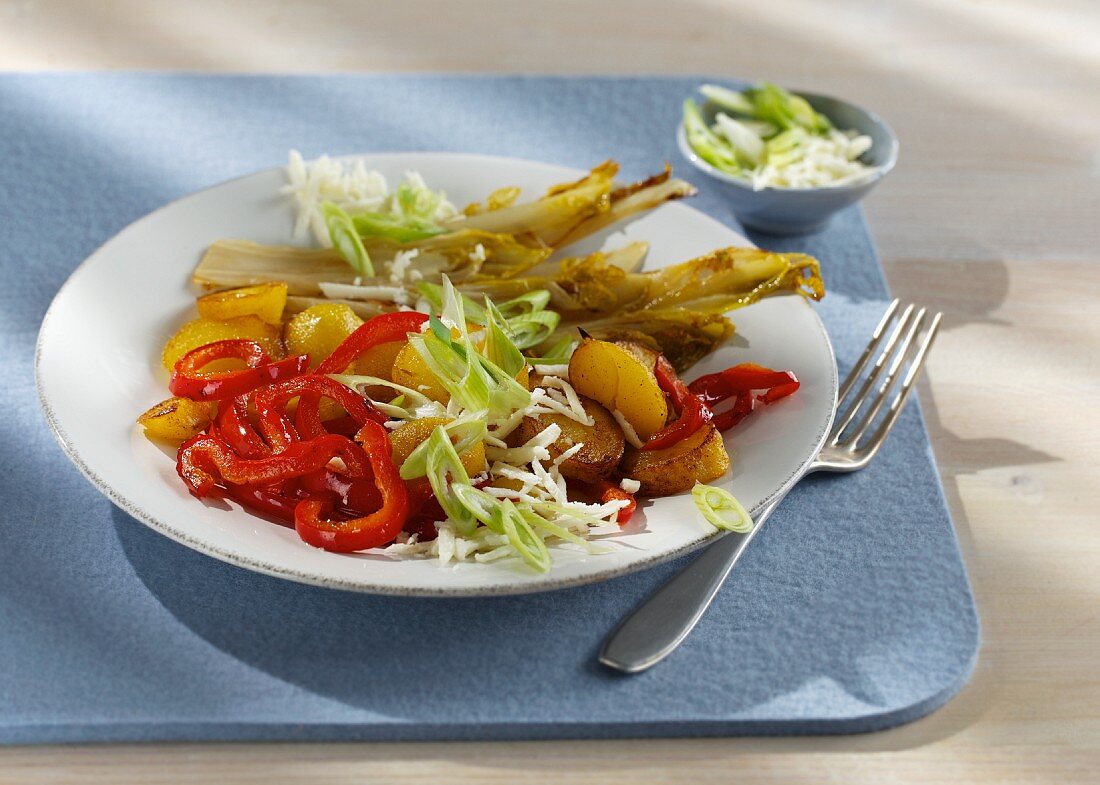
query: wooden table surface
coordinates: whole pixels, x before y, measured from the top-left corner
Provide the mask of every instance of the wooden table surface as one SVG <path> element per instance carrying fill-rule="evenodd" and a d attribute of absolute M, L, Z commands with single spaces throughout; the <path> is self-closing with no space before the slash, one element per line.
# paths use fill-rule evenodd
<path fill-rule="evenodd" d="M 947 707 L 911 725 L 873 735 L 825 738 L 446 744 L 149 745 L 0 748 L 0 783 L 131 783 L 544 782 L 844 782 L 1062 783 L 1100 780 L 1100 419 L 1100 3 L 1079 2 L 920 0 L 601 2 L 275 2 L 44 2 L 0 0 L 0 70 L 137 69 L 268 72 L 415 71 L 659 74 L 701 73 L 758 78 L 845 96 L 876 109 L 893 124 L 903 143 L 898 169 L 865 205 L 894 292 L 945 310 L 946 323 L 920 394 L 981 613 L 984 641 L 975 678 Z"/>

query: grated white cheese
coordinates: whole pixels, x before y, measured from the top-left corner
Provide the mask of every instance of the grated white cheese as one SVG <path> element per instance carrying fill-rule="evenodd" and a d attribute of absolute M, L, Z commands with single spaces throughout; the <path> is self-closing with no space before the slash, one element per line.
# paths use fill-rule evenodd
<path fill-rule="evenodd" d="M 482 263 L 486 261 L 487 257 L 485 249 L 481 243 L 477 243 L 472 251 L 469 252 L 468 256 L 470 260 L 475 263 Z"/>
<path fill-rule="evenodd" d="M 840 131 L 832 128 L 825 137 L 807 134 L 801 140 L 792 160 L 785 160 L 781 166 L 770 165 L 766 160 L 751 173 L 754 191 L 768 187 L 799 188 L 797 189 L 844 185 L 865 179 L 877 171 L 876 167 L 867 166 L 857 159 L 873 145 L 871 138 L 852 131 Z"/>
<path fill-rule="evenodd" d="M 577 393 L 570 383 L 563 378 L 556 376 L 545 376 L 542 381 L 542 385 L 549 396 L 561 402 L 555 391 L 560 390 L 564 395 L 564 402 L 569 408 L 573 414 L 573 418 L 583 425 L 591 426 L 596 423 L 584 408 Z"/>
<path fill-rule="evenodd" d="M 332 299 L 340 299 L 360 301 L 376 300 L 393 302 L 399 305 L 409 305 L 409 295 L 405 288 L 398 286 L 344 284 L 332 282 L 320 282 L 318 285 L 325 297 Z"/>
<path fill-rule="evenodd" d="M 584 446 L 585 442 L 579 442 L 561 453 L 553 462 L 555 466 L 559 466 L 567 460 L 568 460 L 578 453 Z"/>
<path fill-rule="evenodd" d="M 640 490 L 641 484 L 639 481 L 631 478 L 623 478 L 620 483 L 620 488 L 624 491 L 632 494 L 636 493 Z"/>
<path fill-rule="evenodd" d="M 535 388 L 531 394 L 531 404 L 522 412 L 532 417 L 537 417 L 542 414 L 551 413 L 557 413 L 571 419 L 576 419 L 576 415 L 564 401 L 551 397 L 548 391 L 541 388 Z"/>
<path fill-rule="evenodd" d="M 319 206 L 324 202 L 332 202 L 349 214 L 368 212 L 389 212 L 402 215 L 400 203 L 393 197 L 385 177 L 378 171 L 368 170 L 361 159 L 346 162 L 333 159 L 325 155 L 307 163 L 296 149 L 288 153 L 287 184 L 280 189 L 281 193 L 292 195 L 298 208 L 293 237 L 301 240 L 310 230 L 318 243 L 325 247 L 331 247 L 331 240 Z M 461 215 L 456 207 L 441 194 L 442 198 L 436 207 L 433 218 L 437 221 L 457 220 Z M 410 171 L 405 173 L 403 184 L 415 189 L 428 189 L 420 173 Z"/>
<path fill-rule="evenodd" d="M 410 267 L 413 261 L 419 254 L 419 250 L 414 248 L 410 250 L 397 252 L 389 268 L 389 278 L 395 285 L 400 286 L 405 283 L 407 279 L 411 279 L 411 272 Z"/>
<path fill-rule="evenodd" d="M 623 431 L 627 442 L 636 448 L 640 449 L 644 444 L 632 426 L 621 413 L 617 409 L 613 409 L 611 413 Z"/>
<path fill-rule="evenodd" d="M 552 424 L 519 447 L 509 448 L 487 447 L 486 452 L 487 456 L 493 460 L 520 466 L 543 460 L 550 460 L 550 455 L 547 448 L 561 435 L 561 428 L 556 424 Z"/>
<path fill-rule="evenodd" d="M 559 377 L 563 379 L 567 379 L 569 366 L 566 364 L 551 364 L 541 365 L 537 364 L 533 366 L 535 372 L 543 375 Z"/>
<path fill-rule="evenodd" d="M 280 192 L 293 195 L 298 207 L 298 213 L 294 229 L 295 238 L 302 239 L 309 229 L 321 246 L 330 247 L 331 243 L 325 222 L 319 210 L 321 202 L 330 201 L 344 209 L 359 212 L 380 210 L 386 202 L 389 192 L 385 177 L 376 171 L 368 171 L 361 160 L 346 164 L 324 155 L 308 164 L 297 150 L 290 150 L 287 171 L 288 183 Z"/>

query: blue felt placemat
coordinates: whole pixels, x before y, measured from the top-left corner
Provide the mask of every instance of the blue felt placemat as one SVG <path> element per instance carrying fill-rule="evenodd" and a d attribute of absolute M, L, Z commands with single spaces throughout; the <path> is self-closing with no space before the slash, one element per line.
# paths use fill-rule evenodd
<path fill-rule="evenodd" d="M 0 742 L 235 739 L 455 739 L 852 732 L 877 729 L 919 717 L 946 701 L 969 677 L 978 644 L 977 617 L 919 412 L 912 404 L 878 459 L 858 475 L 809 478 L 794 491 L 753 545 L 702 624 L 677 655 L 646 674 L 624 678 L 597 667 L 594 652 L 619 617 L 687 560 L 598 585 L 535 596 L 470 600 L 379 598 L 293 584 L 219 563 L 159 536 L 114 507 L 82 478 L 54 442 L 39 411 L 31 367 L 37 328 L 52 296 L 77 264 L 118 229 L 172 199 L 212 183 L 283 162 L 290 146 L 311 154 L 394 150 L 455 150 L 518 156 L 581 167 L 615 156 L 631 178 L 668 159 L 690 176 L 673 143 L 679 103 L 696 80 L 435 77 L 231 77 L 128 75 L 0 75 L 0 398 L 4 403 L 0 444 Z M 820 308 L 845 371 L 883 308 L 886 290 L 861 213 L 852 208 L 819 235 L 787 240 L 754 236 L 761 245 L 816 254 L 824 263 L 829 293 Z M 715 190 L 695 176 L 701 192 L 692 205 L 732 224 Z"/>

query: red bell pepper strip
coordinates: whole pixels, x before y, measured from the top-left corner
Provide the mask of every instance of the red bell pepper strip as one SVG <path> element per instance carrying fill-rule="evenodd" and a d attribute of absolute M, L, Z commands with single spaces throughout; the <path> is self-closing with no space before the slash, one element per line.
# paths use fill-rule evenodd
<path fill-rule="evenodd" d="M 408 533 L 418 535 L 418 540 L 422 542 L 434 540 L 439 535 L 435 523 L 446 519 L 446 514 L 435 497 L 428 483 L 421 485 L 414 484 L 406 486 L 410 496 L 410 515 L 403 528 Z"/>
<path fill-rule="evenodd" d="M 348 414 L 361 426 L 368 421 L 383 422 L 388 418 L 359 395 L 333 379 L 317 374 L 310 374 L 270 385 L 257 390 L 254 395 L 261 433 L 275 451 L 283 450 L 289 445 L 302 439 L 311 440 L 327 433 L 320 419 L 319 406 L 321 398 L 326 397 L 333 399 L 347 410 Z M 295 397 L 299 398 L 294 426 L 285 412 L 286 404 Z"/>
<path fill-rule="evenodd" d="M 691 396 L 689 389 L 679 377 L 667 359 L 662 355 L 658 355 L 654 369 L 654 374 L 661 389 L 670 396 L 674 409 L 678 415 L 681 412 Z"/>
<path fill-rule="evenodd" d="M 692 382 L 688 387 L 709 410 L 713 411 L 717 405 L 731 398 L 735 400 L 731 408 L 714 416 L 714 424 L 721 432 L 736 425 L 756 408 L 757 403 L 767 405 L 790 395 L 799 389 L 800 383 L 795 375 L 788 371 L 777 371 L 751 363 L 743 363 L 720 372 L 703 376 Z M 758 395 L 753 395 L 753 391 L 764 391 Z"/>
<path fill-rule="evenodd" d="M 216 435 L 224 441 L 241 457 L 252 459 L 269 456 L 272 451 L 256 432 L 248 418 L 249 395 L 243 395 L 235 398 L 220 401 L 214 424 Z"/>
<path fill-rule="evenodd" d="M 618 524 L 622 526 L 629 522 L 636 510 L 637 504 L 634 494 L 627 492 L 617 485 L 605 479 L 601 479 L 594 483 L 594 489 L 598 493 L 601 503 L 607 503 L 611 501 L 623 500 L 629 503 L 618 511 L 616 519 Z"/>
<path fill-rule="evenodd" d="M 663 355 L 659 355 L 654 370 L 659 386 L 670 397 L 674 409 L 678 415 L 678 419 L 652 435 L 642 448 L 643 452 L 668 448 L 689 437 L 711 420 L 712 413 L 689 389 L 677 375 L 669 362 Z"/>
<path fill-rule="evenodd" d="M 175 395 L 198 401 L 219 400 L 239 396 L 260 386 L 301 374 L 308 369 L 308 358 L 304 355 L 288 358 L 275 362 L 270 362 L 267 354 L 259 344 L 253 341 L 240 339 L 230 339 L 200 346 L 184 355 L 175 365 L 169 384 L 169 390 Z M 202 368 L 214 361 L 225 359 L 241 359 L 249 366 L 240 370 L 213 372 L 201 372 Z"/>
<path fill-rule="evenodd" d="M 283 484 L 277 484 L 269 486 L 254 485 L 250 484 L 238 485 L 226 482 L 224 489 L 227 495 L 244 507 L 260 513 L 265 514 L 289 525 L 294 526 L 294 511 L 299 501 L 297 497 L 285 494 Z"/>
<path fill-rule="evenodd" d="M 353 552 L 381 546 L 389 543 L 400 533 L 409 515 L 409 500 L 405 485 L 391 456 L 391 448 L 385 428 L 376 422 L 367 421 L 356 436 L 373 472 L 374 481 L 381 496 L 381 507 L 371 513 L 346 521 L 327 520 L 332 508 L 327 502 L 314 499 L 303 500 L 295 509 L 295 527 L 299 535 L 306 543 L 328 551 L 341 552 Z"/>
<path fill-rule="evenodd" d="M 354 477 L 365 477 L 370 470 L 370 464 L 361 447 L 345 437 L 333 434 L 329 434 L 309 441 L 291 444 L 278 453 L 265 458 L 247 459 L 239 456 L 222 440 L 210 434 L 201 434 L 183 443 L 177 457 L 177 471 L 193 495 L 202 498 L 212 492 L 219 478 L 226 483 L 238 485 L 269 485 L 325 467 L 335 457 L 342 458 L 347 468 L 347 475 Z"/>
<path fill-rule="evenodd" d="M 428 315 L 412 311 L 385 313 L 374 317 L 355 330 L 319 365 L 316 372 L 320 374 L 339 374 L 346 370 L 349 365 L 369 349 L 381 344 L 406 340 L 407 334 L 419 332 L 428 320 Z"/>
<path fill-rule="evenodd" d="M 310 473 L 296 479 L 303 498 L 320 498 L 330 500 L 339 511 L 350 513 L 353 518 L 376 509 L 381 505 L 382 500 L 372 473 L 363 478 L 351 478 L 327 467 Z"/>

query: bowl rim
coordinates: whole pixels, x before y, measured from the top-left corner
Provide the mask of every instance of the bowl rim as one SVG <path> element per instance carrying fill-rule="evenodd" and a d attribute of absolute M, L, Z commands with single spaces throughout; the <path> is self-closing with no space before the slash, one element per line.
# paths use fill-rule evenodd
<path fill-rule="evenodd" d="M 844 104 L 861 112 L 885 131 L 889 139 L 888 159 L 876 168 L 868 177 L 855 182 L 799 188 L 769 185 L 759 189 L 753 188 L 751 182 L 722 171 L 700 157 L 688 142 L 682 116 L 678 124 L 676 133 L 678 146 L 682 156 L 702 172 L 718 180 L 738 187 L 750 193 L 763 193 L 770 192 L 796 194 L 800 193 L 807 194 L 833 191 L 837 192 L 871 186 L 887 175 L 896 165 L 899 152 L 900 142 L 893 128 L 877 113 L 857 103 L 835 96 L 807 91 L 791 90 L 791 94 L 808 99 L 824 99 Z"/>

